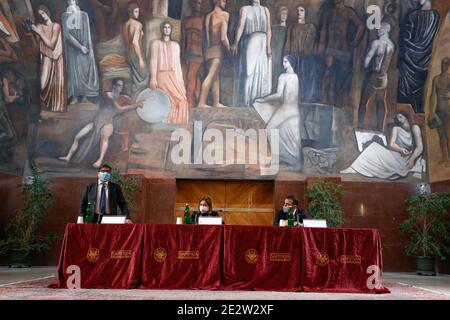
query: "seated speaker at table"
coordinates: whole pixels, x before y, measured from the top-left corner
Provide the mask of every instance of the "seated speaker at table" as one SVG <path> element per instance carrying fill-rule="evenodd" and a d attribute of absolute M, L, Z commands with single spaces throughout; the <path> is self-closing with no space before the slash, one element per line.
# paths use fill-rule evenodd
<path fill-rule="evenodd" d="M 299 209 L 299 200 L 292 195 L 288 195 L 284 201 L 283 208 L 276 211 L 273 223 L 274 226 L 280 226 L 280 220 L 288 220 L 288 213 L 290 208 L 294 208 L 294 215 L 295 219 L 294 226 L 298 226 L 303 223 L 303 219 L 307 219 L 312 217 L 303 209 Z"/>
<path fill-rule="evenodd" d="M 94 223 L 100 223 L 103 216 L 106 215 L 118 215 L 118 207 L 121 209 L 121 215 L 126 216 L 126 223 L 130 224 L 133 223 L 130 217 L 127 203 L 122 191 L 121 186 L 110 181 L 111 175 L 111 167 L 104 163 L 99 169 L 97 176 L 98 181 L 88 185 L 85 190 L 81 203 L 79 216 L 83 217 L 83 221 L 86 221 L 86 214 L 89 207 L 94 214 Z"/>
<path fill-rule="evenodd" d="M 199 218 L 202 217 L 219 217 L 219 215 L 217 211 L 213 211 L 212 208 L 212 201 L 210 197 L 208 196 L 202 196 L 200 200 L 198 210 L 194 211 L 193 212 L 191 216 L 191 224 L 198 224 L 199 222 Z"/>

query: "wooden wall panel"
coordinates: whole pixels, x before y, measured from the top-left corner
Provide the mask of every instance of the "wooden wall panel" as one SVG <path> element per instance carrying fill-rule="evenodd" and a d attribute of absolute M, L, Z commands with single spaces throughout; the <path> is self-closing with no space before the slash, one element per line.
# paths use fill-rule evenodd
<path fill-rule="evenodd" d="M 227 224 L 251 225 L 270 225 L 269 221 L 273 218 L 273 191 L 274 189 L 272 181 L 212 181 L 187 180 L 179 180 L 177 184 L 177 198 L 175 214 L 173 220 L 176 221 L 176 218 L 183 216 L 183 210 L 186 203 L 189 203 L 191 210 L 197 210 L 199 200 L 202 195 L 209 195 L 212 199 L 213 209 L 219 211 Z"/>

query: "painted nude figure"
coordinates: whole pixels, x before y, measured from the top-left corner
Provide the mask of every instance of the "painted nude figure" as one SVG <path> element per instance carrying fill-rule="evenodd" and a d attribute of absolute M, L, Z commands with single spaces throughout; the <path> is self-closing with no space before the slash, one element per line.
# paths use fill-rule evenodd
<path fill-rule="evenodd" d="M 212 86 L 213 88 L 213 107 L 224 107 L 220 102 L 220 71 L 224 55 L 230 51 L 230 44 L 227 34 L 229 17 L 229 13 L 225 11 L 226 0 L 216 0 L 214 9 L 206 16 L 205 21 L 206 34 L 208 45 L 205 59 L 208 63 L 208 74 L 203 83 L 199 103 L 199 107 L 208 107 L 206 100 Z"/>

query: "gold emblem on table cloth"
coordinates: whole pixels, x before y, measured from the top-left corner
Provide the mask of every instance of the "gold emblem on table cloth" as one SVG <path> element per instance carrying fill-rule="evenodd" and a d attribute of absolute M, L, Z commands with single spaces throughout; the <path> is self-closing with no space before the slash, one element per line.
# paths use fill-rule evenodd
<path fill-rule="evenodd" d="M 90 248 L 87 253 L 86 257 L 89 262 L 93 263 L 97 262 L 100 256 L 100 250 L 96 248 Z"/>
<path fill-rule="evenodd" d="M 163 248 L 159 247 L 154 252 L 154 257 L 155 261 L 159 263 L 163 263 L 166 259 L 167 255 L 167 251 Z"/>
<path fill-rule="evenodd" d="M 258 252 L 254 249 L 249 249 L 245 254 L 246 261 L 250 264 L 255 264 L 258 260 L 259 256 Z"/>
<path fill-rule="evenodd" d="M 361 256 L 357 255 L 341 255 L 340 258 L 340 262 L 343 264 L 361 264 Z"/>
<path fill-rule="evenodd" d="M 329 263 L 329 257 L 327 253 L 325 252 L 320 252 L 316 254 L 316 264 L 321 267 L 327 266 Z"/>

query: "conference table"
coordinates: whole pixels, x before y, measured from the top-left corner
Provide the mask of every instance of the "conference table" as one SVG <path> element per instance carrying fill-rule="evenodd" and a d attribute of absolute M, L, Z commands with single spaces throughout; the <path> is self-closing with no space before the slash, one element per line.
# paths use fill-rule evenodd
<path fill-rule="evenodd" d="M 76 285 L 81 288 L 140 289 L 191 289 L 214 290 L 252 290 L 305 292 L 389 293 L 381 282 L 382 264 L 381 239 L 377 229 L 274 227 L 228 225 L 154 225 L 136 224 L 124 225 L 102 224 L 67 224 L 58 266 L 58 283 L 52 287 L 67 288 Z"/>

